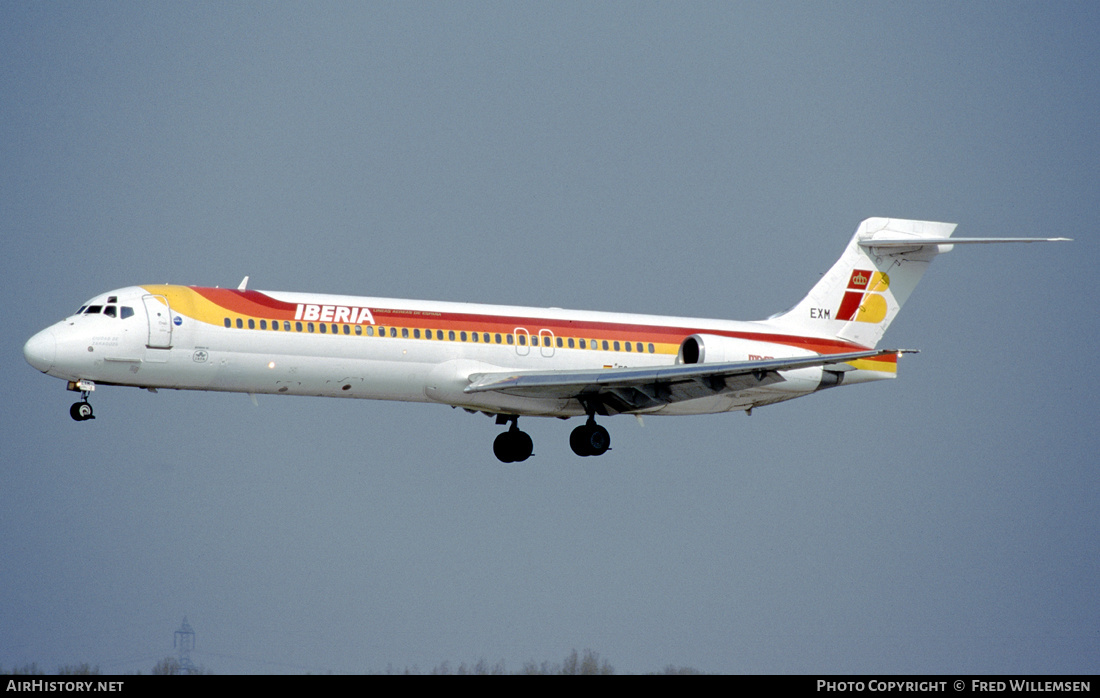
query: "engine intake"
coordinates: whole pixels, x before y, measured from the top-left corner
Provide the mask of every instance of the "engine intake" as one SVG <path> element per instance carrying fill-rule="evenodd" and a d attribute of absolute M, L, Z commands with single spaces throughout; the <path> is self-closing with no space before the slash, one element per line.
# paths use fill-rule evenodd
<path fill-rule="evenodd" d="M 681 364 L 707 364 L 735 362 L 758 361 L 776 358 L 810 356 L 816 355 L 812 351 L 779 344 L 767 343 L 717 335 L 701 333 L 689 336 L 682 341 L 678 353 L 676 363 Z"/>

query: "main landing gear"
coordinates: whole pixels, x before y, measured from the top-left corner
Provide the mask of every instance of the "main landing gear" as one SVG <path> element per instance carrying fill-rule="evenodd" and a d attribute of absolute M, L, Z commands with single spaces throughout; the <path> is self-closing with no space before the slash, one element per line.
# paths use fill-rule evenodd
<path fill-rule="evenodd" d="M 499 425 L 511 420 L 511 426 L 509 430 L 498 435 L 494 441 L 493 449 L 497 458 L 504 463 L 519 462 L 524 461 L 531 456 L 533 449 L 533 442 L 529 435 L 518 428 L 518 416 L 508 416 L 500 415 L 497 420 Z"/>
<path fill-rule="evenodd" d="M 610 447 L 610 436 L 606 429 L 595 422 L 594 418 L 590 416 L 585 424 L 574 429 L 570 435 L 570 447 L 576 455 L 584 457 L 589 456 L 598 456 L 604 454 Z"/>
<path fill-rule="evenodd" d="M 533 443 L 529 435 L 518 428 L 518 415 L 497 415 L 497 423 L 502 425 L 511 422 L 509 430 L 497 435 L 493 445 L 494 453 L 499 460 L 505 463 L 520 462 L 524 461 L 532 455 Z M 571 450 L 579 456 L 600 456 L 610 449 L 610 436 L 606 429 L 595 422 L 594 417 L 590 415 L 586 423 L 573 430 L 569 438 Z"/>

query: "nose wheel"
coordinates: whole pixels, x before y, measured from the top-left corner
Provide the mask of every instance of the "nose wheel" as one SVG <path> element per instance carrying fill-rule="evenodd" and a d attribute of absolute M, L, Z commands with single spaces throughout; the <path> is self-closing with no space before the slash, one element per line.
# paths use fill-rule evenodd
<path fill-rule="evenodd" d="M 75 403 L 70 407 L 70 416 L 76 421 L 82 421 L 94 419 L 93 409 L 89 402 L 85 399 Z"/>

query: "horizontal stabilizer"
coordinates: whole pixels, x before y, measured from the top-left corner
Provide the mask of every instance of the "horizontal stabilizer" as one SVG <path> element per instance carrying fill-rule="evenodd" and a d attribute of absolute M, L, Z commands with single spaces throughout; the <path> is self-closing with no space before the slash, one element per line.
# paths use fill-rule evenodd
<path fill-rule="evenodd" d="M 869 239 L 859 240 L 859 246 L 867 248 L 913 248 L 934 245 L 976 244 L 993 243 L 1022 243 L 1068 241 L 1073 239 L 1060 237 L 1058 238 L 903 238 Z"/>

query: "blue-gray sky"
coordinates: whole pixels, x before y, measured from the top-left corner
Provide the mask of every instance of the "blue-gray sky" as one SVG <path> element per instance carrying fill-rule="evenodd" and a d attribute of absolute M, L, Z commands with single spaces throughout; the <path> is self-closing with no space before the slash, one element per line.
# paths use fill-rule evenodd
<path fill-rule="evenodd" d="M 1095 3 L 320 3 L 7 3 L 0 6 L 0 280 L 6 298 L 1 346 L 11 384 L 0 411 L 0 667 L 88 662 L 111 672 L 146 671 L 167 654 L 184 615 L 198 633 L 195 661 L 216 672 L 360 672 L 488 659 L 510 670 L 590 647 L 624 673 L 684 664 L 707 672 L 1098 672 L 1100 664 L 1100 529 L 1096 421 L 1099 385 L 1088 353 L 1097 340 L 1095 223 L 1100 219 L 1100 10 Z M 66 414 L 74 396 L 23 362 L 22 342 L 99 292 L 140 282 L 235 286 L 246 273 L 257 288 L 757 319 L 793 305 L 836 258 L 860 221 L 870 215 L 953 221 L 964 236 L 1073 236 L 1073 244 L 960 249 L 936 261 L 883 342 L 923 352 L 902 360 L 898 380 L 837 390 L 753 412 L 692 418 L 607 418 L 614 449 L 599 459 L 577 459 L 566 446 L 570 422 L 524 419 L 536 456 L 519 466 L 492 458 L 493 421 L 440 406 L 269 397 L 107 388 L 95 391 L 96 421 L 76 424 Z"/>

